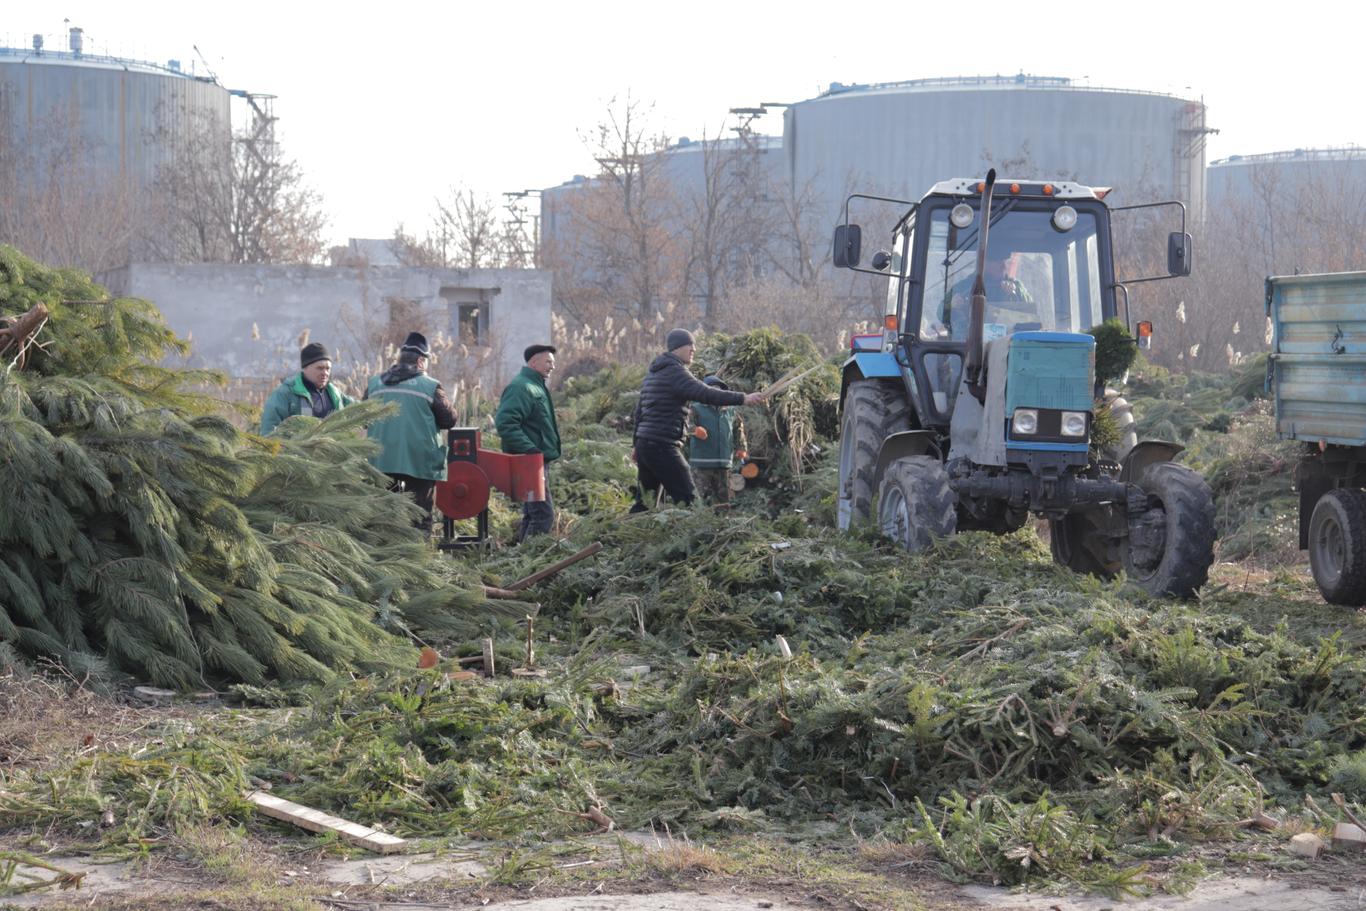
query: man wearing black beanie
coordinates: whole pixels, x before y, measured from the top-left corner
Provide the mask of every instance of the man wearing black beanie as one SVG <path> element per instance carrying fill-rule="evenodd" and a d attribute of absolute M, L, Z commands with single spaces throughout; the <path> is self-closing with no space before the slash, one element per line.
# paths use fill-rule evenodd
<path fill-rule="evenodd" d="M 322 343 L 312 342 L 305 346 L 300 353 L 301 372 L 281 383 L 263 405 L 260 434 L 269 435 L 286 418 L 301 414 L 322 418 L 355 401 L 330 383 L 332 356 Z"/>
<path fill-rule="evenodd" d="M 695 499 L 695 486 L 682 449 L 689 401 L 718 406 L 758 405 L 766 401 L 759 392 L 743 393 L 706 385 L 689 371 L 688 366 L 693 361 L 695 344 L 692 334 L 684 329 L 674 329 L 667 334 L 665 351 L 655 359 L 647 373 L 634 414 L 633 457 L 637 464 L 640 484 L 644 490 L 653 491 L 661 485 L 676 503 L 688 505 Z M 640 503 L 633 511 L 644 507 Z"/>

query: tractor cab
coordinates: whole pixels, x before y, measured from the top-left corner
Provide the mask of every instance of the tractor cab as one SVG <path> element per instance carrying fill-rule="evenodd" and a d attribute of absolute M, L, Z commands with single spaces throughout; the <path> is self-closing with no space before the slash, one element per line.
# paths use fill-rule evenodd
<path fill-rule="evenodd" d="M 1066 182 L 1046 183 L 1000 180 L 992 207 L 989 250 L 984 263 L 985 306 L 980 337 L 984 346 L 1020 332 L 1081 333 L 1116 315 L 1109 212 L 1102 201 L 1106 191 Z M 882 350 L 906 376 L 915 395 L 918 424 L 947 432 L 960 387 L 969 333 L 971 302 L 981 236 L 982 181 L 961 179 L 939 183 L 903 216 L 892 233 L 889 251 L 873 256 L 873 270 L 889 277 Z M 874 359 L 855 354 L 850 364 L 862 376 L 858 362 Z"/>

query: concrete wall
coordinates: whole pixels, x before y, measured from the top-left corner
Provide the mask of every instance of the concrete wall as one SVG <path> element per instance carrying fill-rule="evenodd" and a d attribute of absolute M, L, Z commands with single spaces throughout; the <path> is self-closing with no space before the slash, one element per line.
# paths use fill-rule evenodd
<path fill-rule="evenodd" d="M 392 360 L 393 350 L 411 329 L 425 332 L 436 354 L 431 373 L 446 384 L 481 385 L 484 395 L 498 395 L 502 385 L 522 366 L 521 351 L 529 344 L 551 340 L 551 275 L 541 270 L 428 269 L 397 266 L 344 267 L 204 264 L 135 264 L 98 276 L 113 294 L 149 299 L 160 308 L 172 330 L 193 343 L 186 366 L 219 369 L 242 381 L 276 380 L 298 369 L 298 352 L 305 339 L 325 343 L 334 354 L 334 374 L 355 390 Z"/>

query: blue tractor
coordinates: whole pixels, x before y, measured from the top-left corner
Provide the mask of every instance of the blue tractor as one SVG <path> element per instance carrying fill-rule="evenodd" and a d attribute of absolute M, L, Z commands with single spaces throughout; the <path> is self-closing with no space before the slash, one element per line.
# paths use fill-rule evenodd
<path fill-rule="evenodd" d="M 945 180 L 915 203 L 857 194 L 850 197 L 835 235 L 834 265 L 889 278 L 884 331 L 854 338 L 852 354 L 843 367 L 838 519 L 841 529 L 868 522 L 912 552 L 959 530 L 1015 531 L 1034 514 L 1048 520 L 1053 558 L 1076 571 L 1108 576 L 1121 572 L 1152 594 L 1189 597 L 1207 580 L 1215 539 L 1211 490 L 1199 474 L 1173 460 L 1182 447 L 1167 442 L 1130 440 L 1101 452 L 1091 444 L 1096 402 L 1106 391 L 1095 382 L 1095 338 L 1086 331 L 1122 313 L 1128 323 L 1128 285 L 1115 280 L 1111 236 L 1111 211 L 1102 191 L 1070 182 L 999 181 L 992 170 L 984 179 Z M 890 230 L 889 246 L 860 266 L 861 228 L 849 221 L 849 202 L 859 199 L 910 205 Z M 1182 230 L 1168 235 L 1167 274 L 1138 282 L 1190 274 L 1191 242 L 1180 203 L 1155 203 L 1181 208 Z M 1139 342 L 1151 337 L 1151 325 L 1138 325 Z"/>

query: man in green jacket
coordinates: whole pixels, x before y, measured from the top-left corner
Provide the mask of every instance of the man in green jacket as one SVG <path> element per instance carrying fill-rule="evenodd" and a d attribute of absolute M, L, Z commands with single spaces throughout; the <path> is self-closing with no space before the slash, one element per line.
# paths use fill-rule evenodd
<path fill-rule="evenodd" d="M 426 374 L 430 351 L 425 335 L 412 331 L 400 350 L 398 362 L 382 375 L 371 379 L 365 397 L 398 404 L 399 414 L 370 424 L 366 434 L 381 445 L 381 451 L 370 462 L 392 479 L 391 489 L 411 493 L 426 515 L 418 525 L 430 535 L 433 519 L 435 483 L 447 479 L 447 448 L 440 431 L 454 427 L 457 420 L 440 383 Z"/>
<path fill-rule="evenodd" d="M 495 417 L 495 423 L 504 452 L 516 454 L 538 452 L 543 455 L 546 468 L 546 499 L 541 502 L 525 502 L 518 537 L 519 542 L 532 535 L 547 533 L 553 528 L 554 516 L 548 477 L 548 464 L 560 456 L 561 442 L 553 405 L 546 381 L 555 368 L 555 347 L 537 343 L 523 350 L 525 365 L 503 391 Z"/>
<path fill-rule="evenodd" d="M 261 435 L 268 435 L 288 417 L 301 414 L 322 418 L 356 401 L 329 383 L 333 360 L 323 344 L 314 342 L 307 345 L 301 350 L 301 372 L 286 380 L 270 394 L 263 407 L 260 428 Z"/>

